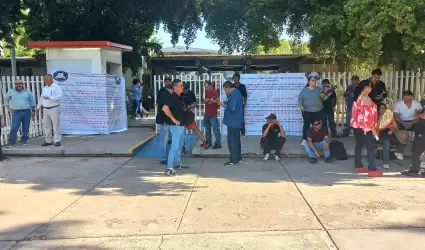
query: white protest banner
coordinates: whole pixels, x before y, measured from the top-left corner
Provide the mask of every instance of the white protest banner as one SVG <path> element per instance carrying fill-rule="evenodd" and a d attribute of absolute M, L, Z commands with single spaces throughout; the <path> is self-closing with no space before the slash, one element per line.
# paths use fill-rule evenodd
<path fill-rule="evenodd" d="M 271 113 L 276 114 L 278 120 L 282 125 L 287 135 L 294 136 L 302 136 L 303 119 L 298 102 L 298 96 L 300 92 L 307 84 L 307 77 L 311 75 L 320 80 L 321 73 L 315 72 L 307 73 L 291 73 L 269 74 L 245 74 L 241 75 L 240 82 L 246 86 L 248 96 L 248 100 L 245 109 L 245 126 L 247 135 L 262 135 L 262 127 L 266 122 L 266 117 Z M 222 133 L 227 136 L 227 128 L 223 123 Z M 221 120 L 224 116 L 224 108 L 220 108 Z"/>
<path fill-rule="evenodd" d="M 127 130 L 127 113 L 125 101 L 125 83 L 123 78 L 109 75 L 70 73 L 59 70 L 52 73 L 55 82 L 61 86 L 63 91 L 63 95 L 60 101 L 60 105 L 61 111 L 60 116 L 61 130 L 63 134 L 77 134 L 81 135 L 96 134 L 108 134 Z"/>

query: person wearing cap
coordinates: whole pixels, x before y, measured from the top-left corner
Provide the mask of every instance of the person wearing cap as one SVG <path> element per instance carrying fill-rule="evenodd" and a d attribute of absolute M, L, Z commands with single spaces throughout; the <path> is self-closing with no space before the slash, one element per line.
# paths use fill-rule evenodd
<path fill-rule="evenodd" d="M 304 146 L 309 158 L 309 162 L 313 164 L 318 162 L 318 158 L 320 158 L 319 149 L 324 151 L 325 162 L 330 163 L 334 161 L 330 155 L 330 152 L 328 140 L 328 131 L 327 127 L 322 127 L 321 120 L 315 119 L 312 124 L 312 127 L 307 130 L 307 143 L 304 143 Z"/>
<path fill-rule="evenodd" d="M 277 120 L 277 116 L 273 113 L 266 117 L 267 123 L 263 125 L 262 130 L 262 137 L 260 143 L 263 149 L 264 161 L 268 161 L 270 157 L 271 150 L 275 150 L 274 157 L 275 161 L 280 161 L 280 154 L 286 140 L 285 136 L 286 136 L 285 132 L 281 124 Z"/>
<path fill-rule="evenodd" d="M 343 95 L 345 99 L 346 105 L 346 122 L 345 127 L 343 131 L 342 137 L 348 137 L 352 129 L 350 125 L 350 122 L 352 114 L 352 110 L 354 93 L 354 89 L 358 86 L 359 82 L 360 81 L 358 76 L 357 75 L 353 75 L 351 79 L 351 83 L 347 88 Z"/>
<path fill-rule="evenodd" d="M 361 84 L 363 81 L 363 85 L 367 83 L 372 83 L 372 90 L 369 95 L 369 96 L 376 105 L 378 105 L 383 102 L 384 99 L 387 98 L 387 92 L 385 82 L 381 81 L 382 71 L 378 68 L 379 69 L 374 69 L 371 73 L 371 77 L 368 79 L 362 81 Z"/>
<path fill-rule="evenodd" d="M 215 138 L 215 143 L 212 149 L 217 149 L 221 148 L 221 137 L 219 125 L 217 117 L 218 109 L 218 105 L 220 101 L 220 97 L 218 92 L 213 85 L 213 82 L 207 80 L 204 85 L 205 91 L 205 99 L 204 101 L 205 105 L 204 124 L 206 136 L 207 143 L 212 146 L 212 136 L 211 129 L 213 130 Z"/>
<path fill-rule="evenodd" d="M 336 124 L 334 118 L 334 107 L 336 106 L 336 102 L 337 98 L 334 87 L 331 85 L 329 80 L 325 78 L 322 82 L 322 89 L 321 93 L 323 94 L 322 100 L 323 106 L 323 112 L 325 116 L 325 120 L 328 127 L 331 131 L 332 137 L 336 138 L 340 137 L 337 134 L 336 128 Z"/>
<path fill-rule="evenodd" d="M 184 83 L 184 90 L 180 97 L 186 109 L 190 109 L 193 113 L 197 105 L 196 101 L 196 97 L 194 93 L 190 88 L 190 84 L 188 83 Z M 191 124 L 187 125 L 185 125 L 185 129 L 192 129 L 201 141 L 202 142 L 201 147 L 204 149 L 208 149 L 210 146 L 207 142 L 201 130 L 198 128 L 195 119 Z M 183 146 L 181 152 L 181 154 L 185 154 L 186 150 L 184 146 L 184 143 L 185 139 L 183 136 Z"/>
<path fill-rule="evenodd" d="M 394 113 L 397 123 L 398 129 L 401 130 L 413 131 L 415 125 L 419 118 L 419 114 L 422 110 L 422 106 L 419 101 L 413 100 L 413 93 L 409 90 L 405 90 L 402 94 L 402 99 L 397 101 L 394 105 Z M 405 144 L 397 143 L 397 149 L 395 155 L 399 160 L 403 160 L 404 156 L 403 156 L 406 145 Z"/>
<path fill-rule="evenodd" d="M 27 143 L 29 132 L 31 117 L 34 117 L 36 105 L 34 97 L 32 93 L 28 90 L 24 88 L 22 80 L 16 79 L 14 89 L 9 90 L 5 98 L 5 105 L 11 115 L 12 121 L 10 135 L 9 133 L 8 147 L 13 147 L 16 143 L 17 133 L 22 123 L 22 134 L 21 141 L 23 145 L 27 145 Z"/>
<path fill-rule="evenodd" d="M 162 108 L 168 102 L 166 101 L 170 99 L 173 92 L 173 86 L 171 82 L 171 78 L 167 76 L 164 80 L 164 84 L 165 86 L 160 89 L 157 94 L 156 104 L 158 109 L 155 122 L 158 126 L 159 130 L 159 142 L 160 164 L 163 165 L 167 165 L 168 153 L 168 142 L 170 137 L 171 139 L 170 132 L 170 119 L 164 112 Z"/>
<path fill-rule="evenodd" d="M 413 142 L 412 151 L 412 164 L 409 170 L 402 172 L 401 174 L 405 176 L 416 177 L 417 177 L 420 171 L 421 165 L 421 156 L 422 154 L 422 158 L 425 153 L 425 107 L 424 105 L 418 115 L 418 119 L 414 128 L 415 133 L 415 137 Z M 424 171 L 421 175 L 425 175 Z"/>

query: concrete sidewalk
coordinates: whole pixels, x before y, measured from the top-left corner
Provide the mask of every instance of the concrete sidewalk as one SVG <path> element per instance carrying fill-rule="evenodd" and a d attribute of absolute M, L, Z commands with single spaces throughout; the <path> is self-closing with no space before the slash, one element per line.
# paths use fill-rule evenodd
<path fill-rule="evenodd" d="M 177 177 L 164 176 L 164 167 L 159 165 L 157 159 L 107 158 L 76 158 L 13 158 L 10 162 L 0 163 L 0 249 L 26 249 L 30 250 L 77 249 L 103 250 L 110 249 L 214 249 L 277 250 L 334 249 L 347 250 L 370 249 L 380 250 L 423 249 L 425 232 L 425 192 L 425 178 L 402 178 L 398 172 L 405 168 L 395 165 L 381 178 L 368 178 L 366 174 L 355 174 L 348 161 L 326 164 L 322 161 L 314 165 L 308 164 L 305 159 L 285 159 L 282 163 L 264 162 L 259 159 L 246 159 L 240 166 L 223 167 L 224 159 L 183 159 L 191 170 L 180 170 Z"/>
<path fill-rule="evenodd" d="M 285 144 L 282 151 L 282 157 L 308 157 L 303 146 L 301 147 L 302 137 L 296 136 L 287 136 Z M 242 151 L 243 157 L 263 157 L 263 153 L 260 144 L 261 136 L 249 136 L 245 138 L 241 136 L 241 141 Z M 222 136 L 221 140 L 222 148 L 214 150 L 212 149 L 204 150 L 198 146 L 193 148 L 192 155 L 196 157 L 229 157 L 229 153 L 226 136 Z M 355 149 L 355 140 L 353 136 L 343 138 L 330 138 L 330 140 L 337 140 L 343 142 L 349 157 L 353 157 Z M 410 142 L 405 149 L 405 156 L 410 157 L 411 155 L 412 144 Z M 363 150 L 363 155 L 366 155 L 366 149 Z"/>
<path fill-rule="evenodd" d="M 44 141 L 44 137 L 40 137 L 34 138 L 28 141 L 28 145 L 24 146 L 20 144 L 10 148 L 4 147 L 2 152 L 7 156 L 83 156 L 87 157 L 124 156 L 132 156 L 135 149 L 139 146 L 151 139 L 154 135 L 154 130 L 150 128 L 139 127 L 135 128 L 130 128 L 127 131 L 108 135 L 64 135 L 63 137 L 62 146 L 58 147 L 53 146 L 45 147 L 41 147 L 41 145 Z"/>

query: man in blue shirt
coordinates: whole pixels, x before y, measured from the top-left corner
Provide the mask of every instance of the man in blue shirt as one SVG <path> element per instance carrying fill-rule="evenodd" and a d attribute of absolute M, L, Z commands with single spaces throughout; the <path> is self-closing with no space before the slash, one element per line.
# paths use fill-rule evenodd
<path fill-rule="evenodd" d="M 243 106 L 244 100 L 242 95 L 234 86 L 230 81 L 226 81 L 223 86 L 225 91 L 228 96 L 228 100 L 219 104 L 225 108 L 223 122 L 227 127 L 228 134 L 227 138 L 229 151 L 230 151 L 230 160 L 224 164 L 227 166 L 237 164 L 242 161 L 240 135 L 244 117 Z"/>
<path fill-rule="evenodd" d="M 351 131 L 350 122 L 352 114 L 352 109 L 354 94 L 354 90 L 359 83 L 360 81 L 358 76 L 357 75 L 353 75 L 351 79 L 351 85 L 349 85 L 344 93 L 344 97 L 346 102 L 346 123 L 345 127 L 343 131 L 343 137 L 348 137 Z"/>
<path fill-rule="evenodd" d="M 18 79 L 15 82 L 15 88 L 8 91 L 8 92 L 5 98 L 5 105 L 12 117 L 12 124 L 9 139 L 8 147 L 14 146 L 16 142 L 17 133 L 22 122 L 22 134 L 21 141 L 23 145 L 27 145 L 27 143 L 31 118 L 34 116 L 36 103 L 33 94 L 28 90 L 24 89 L 22 80 Z"/>

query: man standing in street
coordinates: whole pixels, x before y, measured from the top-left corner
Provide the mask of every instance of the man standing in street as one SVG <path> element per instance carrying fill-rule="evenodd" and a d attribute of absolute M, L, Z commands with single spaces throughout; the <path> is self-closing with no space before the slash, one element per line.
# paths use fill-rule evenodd
<path fill-rule="evenodd" d="M 31 118 L 34 116 L 36 103 L 33 94 L 28 90 L 24 89 L 22 80 L 16 78 L 15 84 L 15 88 L 10 90 L 7 94 L 5 98 L 5 104 L 8 110 L 12 117 L 12 122 L 11 129 L 9 137 L 8 147 L 14 146 L 16 142 L 17 133 L 22 123 L 22 134 L 21 141 L 23 145 L 27 145 L 27 143 Z"/>
<path fill-rule="evenodd" d="M 0 161 L 8 161 L 9 159 L 3 155 L 1 146 L 1 142 L 0 145 Z M 0 113 L 0 139 L 1 137 L 1 132 L 3 131 L 1 131 L 3 126 L 2 125 L 4 121 L 3 117 Z"/>
<path fill-rule="evenodd" d="M 263 149 L 264 155 L 264 161 L 268 161 L 270 157 L 271 150 L 275 150 L 274 157 L 276 162 L 280 160 L 280 154 L 286 140 L 285 136 L 285 132 L 281 124 L 277 120 L 277 116 L 274 114 L 270 114 L 267 118 L 267 123 L 263 125 L 262 130 L 262 137 L 260 143 Z"/>
<path fill-rule="evenodd" d="M 208 145 L 212 145 L 212 136 L 211 129 L 213 130 L 215 138 L 215 143 L 212 149 L 217 149 L 221 148 L 221 137 L 220 130 L 217 117 L 218 106 L 220 98 L 217 90 L 213 87 L 213 83 L 210 81 L 206 81 L 204 85 L 205 89 L 205 105 L 204 124 L 206 132 L 206 140 Z"/>
<path fill-rule="evenodd" d="M 343 95 L 345 99 L 346 103 L 346 122 L 345 127 L 343 131 L 342 137 L 348 137 L 351 131 L 350 123 L 352 114 L 352 110 L 354 94 L 354 90 L 358 84 L 359 82 L 359 78 L 357 75 L 353 75 L 351 79 L 351 85 L 349 85 Z"/>
<path fill-rule="evenodd" d="M 240 74 L 237 73 L 233 75 L 234 88 L 238 89 L 239 91 L 243 97 L 243 115 L 244 117 L 245 107 L 247 103 L 247 92 L 246 87 L 245 85 L 240 83 Z M 242 136 L 246 137 L 245 123 L 243 119 L 243 124 L 241 130 L 241 132 Z"/>
<path fill-rule="evenodd" d="M 173 92 L 165 102 L 163 106 L 162 105 L 162 110 L 169 119 L 166 121 L 169 126 L 172 138 L 172 142 L 167 162 L 167 169 L 165 175 L 172 176 L 176 175 L 176 169 L 189 168 L 181 163 L 180 151 L 183 144 L 184 128 L 185 113 L 183 104 L 180 97 L 184 89 L 183 84 L 180 80 L 176 79 L 172 82 Z"/>
<path fill-rule="evenodd" d="M 170 131 L 169 119 L 164 112 L 162 108 L 166 102 L 171 96 L 173 92 L 173 87 L 171 83 L 171 78 L 167 76 L 164 80 L 165 87 L 163 87 L 158 91 L 157 98 L 156 102 L 158 106 L 157 107 L 156 123 L 159 129 L 159 144 L 160 160 L 160 164 L 167 165 L 167 160 L 168 154 L 167 149 Z"/>
<path fill-rule="evenodd" d="M 226 103 L 220 102 L 220 106 L 225 107 L 223 122 L 227 127 L 228 136 L 227 134 L 228 145 L 230 153 L 230 160 L 224 164 L 228 166 L 237 164 L 242 161 L 241 149 L 240 132 L 243 125 L 243 98 L 242 94 L 238 91 L 230 81 L 226 81 L 223 85 L 224 90 L 228 96 L 228 99 Z"/>
<path fill-rule="evenodd" d="M 52 75 L 48 74 L 43 77 L 45 85 L 42 90 L 41 96 L 39 100 L 38 110 L 42 109 L 43 113 L 43 130 L 45 137 L 45 142 L 41 146 L 45 147 L 48 146 L 53 145 L 57 147 L 61 146 L 62 135 L 60 125 L 60 100 L 62 96 L 62 88 L 58 84 L 54 83 Z M 51 134 L 53 129 L 53 135 Z"/>
<path fill-rule="evenodd" d="M 368 79 L 361 81 L 363 82 L 367 81 L 372 83 L 372 90 L 370 94 L 369 95 L 373 102 L 377 105 L 381 104 L 386 97 L 387 99 L 387 92 L 386 88 L 385 83 L 380 80 L 380 79 L 382 75 L 382 71 L 380 69 L 376 69 L 371 72 L 371 77 Z"/>

